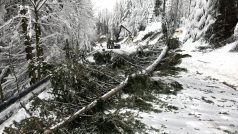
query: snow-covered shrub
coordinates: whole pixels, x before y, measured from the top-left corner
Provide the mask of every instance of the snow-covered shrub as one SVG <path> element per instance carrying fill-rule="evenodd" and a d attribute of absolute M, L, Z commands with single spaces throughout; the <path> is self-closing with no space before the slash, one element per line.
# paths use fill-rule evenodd
<path fill-rule="evenodd" d="M 146 34 L 147 36 L 152 33 L 155 33 L 162 32 L 161 29 L 162 31 L 162 26 L 161 22 L 155 22 L 153 23 L 152 23 L 148 25 L 147 26 L 144 31 L 140 31 L 136 38 L 135 37 L 134 42 L 140 41 L 144 39 L 145 39 Z"/>
<path fill-rule="evenodd" d="M 215 7 L 216 0 L 192 0 L 191 2 L 191 6 L 189 18 L 186 20 L 184 20 L 185 25 L 189 32 L 188 33 L 185 39 L 187 39 L 191 37 L 194 41 L 203 38 L 209 30 L 209 28 L 215 21 L 214 7 Z"/>

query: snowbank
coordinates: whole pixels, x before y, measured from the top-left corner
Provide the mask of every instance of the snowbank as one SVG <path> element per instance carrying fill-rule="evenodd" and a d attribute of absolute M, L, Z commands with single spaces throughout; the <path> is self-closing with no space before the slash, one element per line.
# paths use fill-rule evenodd
<path fill-rule="evenodd" d="M 137 42 L 142 40 L 145 36 L 146 35 L 152 32 L 157 33 L 155 32 L 160 32 L 162 28 L 162 23 L 160 22 L 155 22 L 150 24 L 146 27 L 145 31 L 143 31 L 139 32 L 138 36 L 135 38 L 133 42 Z"/>

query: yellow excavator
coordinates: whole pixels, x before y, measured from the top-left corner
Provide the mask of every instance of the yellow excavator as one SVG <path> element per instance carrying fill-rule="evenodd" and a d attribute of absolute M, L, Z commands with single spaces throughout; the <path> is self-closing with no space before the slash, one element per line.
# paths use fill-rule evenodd
<path fill-rule="evenodd" d="M 107 44 L 107 48 L 110 49 L 120 49 L 120 44 L 119 44 L 114 43 L 119 41 L 119 37 L 122 30 L 123 29 L 124 29 L 129 33 L 129 37 L 132 37 L 132 32 L 128 30 L 125 26 L 121 25 L 120 26 L 119 32 L 116 34 L 116 40 L 111 40 L 113 39 L 108 38 Z"/>

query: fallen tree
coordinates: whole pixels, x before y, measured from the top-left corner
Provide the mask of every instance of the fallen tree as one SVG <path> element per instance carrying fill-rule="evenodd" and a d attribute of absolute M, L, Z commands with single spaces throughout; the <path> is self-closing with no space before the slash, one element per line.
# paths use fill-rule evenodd
<path fill-rule="evenodd" d="M 94 108 L 97 104 L 98 100 L 106 101 L 107 100 L 116 94 L 128 85 L 129 78 L 130 79 L 132 79 L 138 76 L 143 75 L 147 75 L 151 73 L 159 64 L 162 60 L 166 54 L 168 52 L 169 48 L 168 46 L 165 46 L 163 50 L 157 59 L 152 64 L 142 71 L 140 72 L 135 73 L 127 77 L 121 84 L 116 87 L 112 89 L 107 93 L 102 96 L 97 100 L 95 100 L 88 105 L 79 110 L 71 116 L 70 116 L 66 118 L 62 121 L 49 128 L 49 129 L 44 132 L 44 134 L 50 134 L 54 132 L 68 124 L 76 119 L 84 113 Z"/>

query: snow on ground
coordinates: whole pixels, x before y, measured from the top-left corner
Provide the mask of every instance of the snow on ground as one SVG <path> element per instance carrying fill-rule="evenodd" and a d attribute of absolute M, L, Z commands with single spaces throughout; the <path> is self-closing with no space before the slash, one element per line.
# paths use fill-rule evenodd
<path fill-rule="evenodd" d="M 132 53 L 136 52 L 140 45 L 137 45 L 134 43 L 126 40 L 129 38 L 125 38 L 124 40 L 116 44 L 118 44 L 122 47 L 119 49 L 107 49 L 107 42 L 105 42 L 95 45 L 97 46 L 93 48 L 95 49 L 93 50 L 101 52 L 104 51 L 112 51 L 119 54 L 123 54 L 130 55 Z M 87 59 L 92 61 L 92 56 L 90 59 L 90 57 Z"/>
<path fill-rule="evenodd" d="M 152 113 L 140 112 L 139 115 L 141 121 L 149 126 L 159 129 L 161 133 L 177 134 L 177 133 L 208 134 L 213 134 L 238 133 L 238 91 L 229 85 L 222 83 L 224 81 L 229 84 L 232 84 L 238 87 L 238 53 L 233 53 L 229 51 L 234 47 L 236 43 L 227 44 L 226 46 L 216 50 L 210 50 L 202 53 L 197 47 L 206 47 L 209 45 L 200 41 L 194 42 L 190 40 L 183 44 L 182 49 L 184 54 L 189 54 L 193 57 L 183 59 L 180 67 L 186 68 L 189 72 L 183 72 L 176 76 L 167 77 L 164 79 L 172 79 L 182 84 L 184 89 L 176 95 L 158 95 L 158 99 L 168 103 L 170 105 L 178 107 L 178 110 L 172 112 Z M 182 42 L 186 34 L 182 34 L 179 38 Z M 162 78 L 157 75 L 158 80 Z M 161 107 L 155 104 L 154 107 Z"/>
<path fill-rule="evenodd" d="M 161 133 L 177 134 L 177 133 L 208 134 L 238 133 L 238 92 L 234 88 L 222 83 L 224 81 L 230 84 L 233 84 L 237 86 L 238 76 L 238 53 L 234 53 L 228 52 L 234 47 L 235 43 L 229 44 L 222 48 L 208 52 L 201 52 L 197 50 L 197 46 L 206 46 L 209 44 L 202 44 L 199 41 L 194 43 L 188 40 L 182 47 L 184 54 L 189 54 L 193 57 L 183 59 L 182 63 L 180 67 L 186 68 L 189 72 L 184 72 L 177 76 L 167 77 L 163 79 L 172 79 L 182 84 L 184 89 L 176 95 L 158 95 L 158 99 L 168 103 L 170 105 L 178 107 L 179 110 L 171 112 L 165 111 L 161 113 L 152 113 L 140 112 L 138 117 L 141 117 L 141 121 L 149 126 L 159 129 Z M 157 75 L 158 80 L 162 78 Z M 153 107 L 161 107 L 156 105 Z"/>
<path fill-rule="evenodd" d="M 189 54 L 193 57 L 184 59 L 182 65 L 181 63 L 181 67 L 186 67 L 189 71 L 193 72 L 197 72 L 201 73 L 206 76 L 210 76 L 214 78 L 218 79 L 222 82 L 226 82 L 235 86 L 238 87 L 238 60 L 238 53 L 236 53 L 228 52 L 237 44 L 235 43 L 229 44 L 222 48 L 208 52 L 200 52 L 197 49 L 198 46 L 202 46 L 201 44 L 202 42 L 199 41 L 192 43 L 191 39 L 182 46 L 183 53 Z M 207 44 L 203 45 L 204 46 L 207 46 L 205 45 Z"/>
<path fill-rule="evenodd" d="M 170 105 L 178 107 L 179 110 L 159 113 L 147 113 L 143 112 L 139 113 L 139 116 L 142 117 L 142 122 L 150 126 L 160 129 L 162 133 L 176 134 L 180 133 L 182 134 L 186 133 L 199 134 L 222 134 L 230 132 L 234 133 L 238 133 L 238 92 L 232 88 L 223 84 L 218 81 L 213 79 L 210 77 L 204 77 L 203 75 L 184 72 L 177 77 L 173 77 L 169 78 L 177 81 L 183 85 L 184 89 L 176 95 L 158 95 L 158 99 L 166 102 Z M 156 105 L 155 105 L 155 107 L 161 107 Z M 168 80 L 168 77 L 164 78 Z M 160 79 L 160 77 L 157 78 Z"/>
<path fill-rule="evenodd" d="M 194 73 L 198 72 L 203 74 L 205 76 L 210 76 L 214 78 L 218 79 L 222 82 L 226 82 L 235 86 L 238 88 L 238 58 L 238 53 L 233 53 L 229 51 L 231 50 L 236 46 L 237 42 L 232 43 L 225 46 L 221 48 L 214 50 L 208 49 L 207 52 L 202 51 L 197 48 L 202 47 L 209 47 L 209 44 L 202 42 L 204 41 L 199 41 L 193 42 L 191 38 L 183 44 L 181 48 L 183 51 L 182 53 L 191 55 L 193 57 L 187 58 L 185 58 L 180 66 L 186 68 L 190 71 Z M 187 29 L 182 27 L 183 28 L 180 28 L 183 32 L 184 33 L 176 36 L 182 42 L 183 42 L 185 38 L 187 33 Z M 238 29 L 238 24 L 237 27 Z"/>
<path fill-rule="evenodd" d="M 0 113 L 1 116 L 0 117 L 1 119 L 10 112 L 13 112 L 13 115 L 8 119 L 0 125 L 0 134 L 2 134 L 5 127 L 8 127 L 13 124 L 14 121 L 19 122 L 29 117 L 30 117 L 27 112 L 26 112 L 24 108 L 21 108 L 19 101 L 20 102 L 24 104 L 26 103 L 25 107 L 28 109 L 32 106 L 32 101 L 28 102 L 28 100 L 34 95 L 30 93 L 27 96 L 12 105 L 5 110 Z M 39 87 L 35 90 L 32 92 L 35 94 L 39 94 L 37 93 L 41 92 L 38 96 L 40 99 L 47 100 L 53 97 L 54 96 L 48 93 L 51 89 L 46 90 L 42 92 L 43 89 L 45 88 L 49 88 L 51 84 L 50 85 L 50 81 L 49 81 Z M 33 113 L 34 115 L 38 115 L 38 113 Z"/>
<path fill-rule="evenodd" d="M 30 117 L 27 113 L 24 108 L 20 108 L 17 112 L 6 121 L 4 123 L 0 125 L 0 133 L 3 134 L 3 131 L 5 127 L 8 127 L 12 125 L 14 121 L 19 122 L 29 117 Z M 26 108 L 29 108 L 30 104 L 28 104 L 27 103 Z"/>

